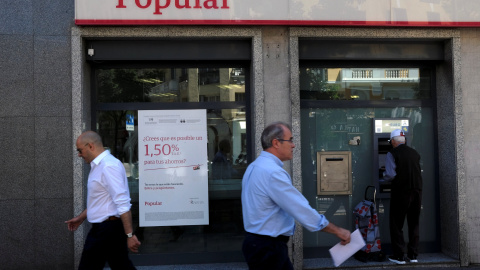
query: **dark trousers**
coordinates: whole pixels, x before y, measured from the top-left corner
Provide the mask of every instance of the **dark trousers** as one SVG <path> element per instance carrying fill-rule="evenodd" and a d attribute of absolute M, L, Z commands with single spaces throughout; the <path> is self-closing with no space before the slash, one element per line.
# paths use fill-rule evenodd
<path fill-rule="evenodd" d="M 407 248 L 408 256 L 418 256 L 419 236 L 419 222 L 422 197 L 422 190 L 413 190 L 405 192 L 391 192 L 390 211 L 389 219 L 390 223 L 390 233 L 393 255 L 403 257 L 405 250 L 405 243 L 403 233 L 403 224 L 404 226 L 405 216 L 407 220 L 409 241 Z"/>
<path fill-rule="evenodd" d="M 91 229 L 87 236 L 80 262 L 79 269 L 84 270 L 103 270 L 107 261 L 112 270 L 120 269 L 124 270 L 136 269 L 133 265 L 128 256 L 127 239 L 124 230 L 122 220 L 116 220 L 114 221 L 108 221 L 93 224 Z"/>
<path fill-rule="evenodd" d="M 252 234 L 247 232 L 243 244 L 242 250 L 245 258 L 250 270 L 293 270 L 293 266 L 289 258 L 287 244 L 289 237 L 285 236 L 274 237 Z"/>

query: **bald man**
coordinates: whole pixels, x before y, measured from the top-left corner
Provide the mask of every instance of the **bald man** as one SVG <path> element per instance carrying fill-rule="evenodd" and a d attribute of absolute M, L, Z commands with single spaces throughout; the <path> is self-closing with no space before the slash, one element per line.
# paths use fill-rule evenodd
<path fill-rule="evenodd" d="M 126 174 L 123 164 L 108 151 L 104 148 L 100 135 L 93 131 L 86 131 L 79 136 L 76 142 L 78 156 L 84 159 L 86 163 L 92 165 L 88 178 L 87 208 L 79 215 L 65 222 L 70 231 L 76 231 L 86 218 L 93 225 L 87 237 L 78 269 L 104 269 L 106 261 L 112 270 L 119 269 L 136 269 L 128 256 L 128 248 L 133 252 L 137 252 L 141 242 L 133 234 L 130 196 Z"/>

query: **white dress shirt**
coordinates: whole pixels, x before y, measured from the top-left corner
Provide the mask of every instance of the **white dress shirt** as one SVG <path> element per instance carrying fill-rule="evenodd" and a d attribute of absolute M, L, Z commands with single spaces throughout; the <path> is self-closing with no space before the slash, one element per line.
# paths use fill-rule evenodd
<path fill-rule="evenodd" d="M 116 158 L 107 150 L 98 156 L 90 163 L 91 169 L 88 178 L 87 213 L 87 218 L 90 223 L 99 223 L 105 221 L 108 217 L 113 216 L 119 217 L 121 215 L 129 211 L 131 207 L 129 189 L 125 169 L 121 161 Z"/>

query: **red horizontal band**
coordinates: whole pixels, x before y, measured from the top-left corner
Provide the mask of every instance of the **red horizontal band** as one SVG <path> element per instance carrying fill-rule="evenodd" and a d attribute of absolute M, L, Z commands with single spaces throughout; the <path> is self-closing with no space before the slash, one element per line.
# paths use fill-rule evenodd
<path fill-rule="evenodd" d="M 75 25 L 277 25 L 300 26 L 387 26 L 422 27 L 480 27 L 480 21 L 470 22 L 447 22 L 407 21 L 341 21 L 297 20 L 133 20 L 113 19 L 109 20 L 101 19 L 75 19 Z"/>

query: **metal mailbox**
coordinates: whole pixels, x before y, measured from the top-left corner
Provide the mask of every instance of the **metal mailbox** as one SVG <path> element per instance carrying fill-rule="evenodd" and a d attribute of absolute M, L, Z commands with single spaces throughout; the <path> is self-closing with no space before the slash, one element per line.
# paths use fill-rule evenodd
<path fill-rule="evenodd" d="M 352 173 L 351 151 L 329 151 L 327 152 L 323 151 L 321 152 L 317 152 L 317 195 L 352 195 Z"/>

